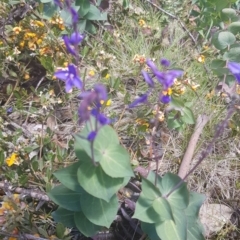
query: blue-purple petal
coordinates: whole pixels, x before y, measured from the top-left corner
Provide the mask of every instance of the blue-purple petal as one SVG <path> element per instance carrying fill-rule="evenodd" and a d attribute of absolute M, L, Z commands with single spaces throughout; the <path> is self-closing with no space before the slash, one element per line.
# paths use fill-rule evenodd
<path fill-rule="evenodd" d="M 148 98 L 148 94 L 143 94 L 142 96 L 138 98 L 129 105 L 129 108 L 132 108 L 138 105 L 138 104 L 146 102 Z"/>
<path fill-rule="evenodd" d="M 239 85 L 240 83 L 240 64 L 235 62 L 229 62 L 228 65 L 228 67 L 231 72 L 235 77 Z"/>
<path fill-rule="evenodd" d="M 154 86 L 154 81 L 153 80 L 147 72 L 143 70 L 142 73 L 143 76 L 145 80 L 149 86 L 149 87 L 153 88 Z"/>
<path fill-rule="evenodd" d="M 160 101 L 165 104 L 169 103 L 171 100 L 171 96 L 169 95 L 160 95 Z"/>
<path fill-rule="evenodd" d="M 97 133 L 96 131 L 91 131 L 88 135 L 87 140 L 91 142 L 93 142 L 96 137 Z"/>
<path fill-rule="evenodd" d="M 164 58 L 163 57 L 160 61 L 160 64 L 165 67 L 169 67 L 170 65 L 170 61 Z"/>
<path fill-rule="evenodd" d="M 54 76 L 62 80 L 66 81 L 68 78 L 68 71 L 64 70 L 60 70 L 56 72 L 55 71 Z"/>
<path fill-rule="evenodd" d="M 75 33 L 72 33 L 69 39 L 69 43 L 73 45 L 81 43 L 84 38 L 84 35 L 81 34 L 77 32 L 73 32 Z"/>
<path fill-rule="evenodd" d="M 104 101 L 107 100 L 107 94 L 106 87 L 104 85 L 100 84 L 96 84 L 94 87 L 94 89 L 99 96 L 99 99 Z"/>

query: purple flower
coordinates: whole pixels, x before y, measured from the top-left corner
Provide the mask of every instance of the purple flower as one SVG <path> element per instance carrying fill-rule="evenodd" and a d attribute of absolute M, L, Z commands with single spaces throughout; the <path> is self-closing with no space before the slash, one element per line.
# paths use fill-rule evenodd
<path fill-rule="evenodd" d="M 96 131 L 91 131 L 88 135 L 87 140 L 91 142 L 93 142 L 96 137 L 97 133 Z"/>
<path fill-rule="evenodd" d="M 146 94 L 148 93 L 144 94 L 140 97 L 138 98 L 129 105 L 129 108 L 132 108 L 136 106 L 141 103 L 145 103 L 146 102 L 148 98 L 148 94 Z"/>
<path fill-rule="evenodd" d="M 159 98 L 159 99 L 162 103 L 167 104 L 171 101 L 171 97 L 172 96 L 168 95 L 161 94 Z"/>
<path fill-rule="evenodd" d="M 66 92 L 70 92 L 74 86 L 78 88 L 78 89 L 82 89 L 82 82 L 80 78 L 77 74 L 77 72 L 76 68 L 73 64 L 69 64 L 67 70 L 61 70 L 57 72 L 53 75 L 60 79 L 64 81 L 66 85 L 65 86 Z"/>
<path fill-rule="evenodd" d="M 239 85 L 240 83 L 240 64 L 235 62 L 230 62 L 229 61 L 228 66 L 229 69 L 236 79 Z"/>
<path fill-rule="evenodd" d="M 77 45 L 83 41 L 84 37 L 85 36 L 77 32 L 73 32 L 69 38 L 68 39 L 69 43 L 72 45 Z"/>
<path fill-rule="evenodd" d="M 79 33 L 74 32 L 70 37 L 66 36 L 63 36 L 63 38 L 67 51 L 74 56 L 77 56 L 77 52 L 76 45 L 77 45 L 82 42 L 82 41 L 84 38 L 84 36 Z"/>
<path fill-rule="evenodd" d="M 70 13 L 72 17 L 72 20 L 73 24 L 77 24 L 78 22 L 78 14 L 76 10 L 71 7 L 70 9 Z"/>
<path fill-rule="evenodd" d="M 153 88 L 154 86 L 154 81 L 153 80 L 147 72 L 143 70 L 142 73 L 143 76 L 145 80 L 149 86 L 149 87 Z"/>
<path fill-rule="evenodd" d="M 166 59 L 164 59 L 164 58 L 160 60 L 160 64 L 165 67 L 169 67 L 170 65 L 170 61 Z"/>
<path fill-rule="evenodd" d="M 61 3 L 60 0 L 54 0 L 55 5 L 59 6 L 60 7 L 61 7 Z"/>
<path fill-rule="evenodd" d="M 101 101 L 107 99 L 107 92 L 105 86 L 97 83 L 92 91 L 82 93 L 80 96 L 82 100 L 78 110 L 79 119 L 83 121 L 89 120 L 90 116 L 94 116 L 97 121 L 102 125 L 105 125 L 110 123 L 110 121 L 105 115 L 101 113 Z"/>

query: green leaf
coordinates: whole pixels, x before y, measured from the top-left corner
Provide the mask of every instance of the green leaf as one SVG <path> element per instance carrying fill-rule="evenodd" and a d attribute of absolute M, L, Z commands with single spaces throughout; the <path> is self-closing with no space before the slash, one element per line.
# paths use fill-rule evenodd
<path fill-rule="evenodd" d="M 75 224 L 79 231 L 85 235 L 86 237 L 90 237 L 96 234 L 98 234 L 96 233 L 102 229 L 102 227 L 100 226 L 98 226 L 89 221 L 86 217 L 83 212 L 75 212 L 74 215 Z"/>
<path fill-rule="evenodd" d="M 78 12 L 81 18 L 85 16 L 89 11 L 90 7 L 90 1 L 88 0 L 76 0 L 75 2 L 76 6 L 80 6 L 80 8 Z"/>
<path fill-rule="evenodd" d="M 228 30 L 234 34 L 235 35 L 239 33 L 240 33 L 240 22 L 238 21 L 236 22 L 231 23 L 228 27 Z"/>
<path fill-rule="evenodd" d="M 163 240 L 186 240 L 187 236 L 187 232 L 186 228 L 182 228 L 182 226 L 177 226 L 172 220 L 168 220 L 163 222 L 157 223 L 155 224 L 156 228 L 156 231 L 159 237 Z"/>
<path fill-rule="evenodd" d="M 161 197 L 162 194 L 161 193 L 157 187 L 155 186 L 154 185 L 152 182 L 147 179 L 143 178 L 142 181 L 142 192 L 145 196 L 146 198 L 154 201 L 156 198 Z"/>
<path fill-rule="evenodd" d="M 203 234 L 204 230 L 202 225 L 200 221 L 197 220 L 193 217 L 188 217 L 187 232 L 187 240 L 205 240 L 205 238 Z"/>
<path fill-rule="evenodd" d="M 63 239 L 65 235 L 65 230 L 66 230 L 64 225 L 62 223 L 58 223 L 56 226 L 56 234 L 58 238 Z"/>
<path fill-rule="evenodd" d="M 54 2 L 52 1 L 50 1 L 43 4 L 43 13 L 42 11 L 43 16 L 42 17 L 46 19 L 50 19 L 56 12 L 58 10 L 58 6 L 54 4 Z"/>
<path fill-rule="evenodd" d="M 103 148 L 95 150 L 94 155 L 99 162 L 106 174 L 112 177 L 128 177 L 134 176 L 134 174 L 131 167 L 130 160 L 130 156 L 126 149 L 121 146 L 122 145 L 117 145 L 113 144 L 108 147 L 109 148 L 103 149 Z"/>
<path fill-rule="evenodd" d="M 236 39 L 236 38 L 232 33 L 227 31 L 222 31 L 224 32 L 219 32 L 215 33 L 212 39 L 212 43 L 218 50 L 222 50 L 228 47 L 232 44 L 235 43 Z"/>
<path fill-rule="evenodd" d="M 52 217 L 53 217 L 55 222 L 59 222 L 63 224 L 65 226 L 70 228 L 75 227 L 74 216 L 74 212 L 72 211 L 70 211 L 61 207 L 58 207 L 58 209 L 52 213 Z"/>
<path fill-rule="evenodd" d="M 90 22 L 92 21 L 87 20 L 85 28 L 85 32 L 86 31 L 92 34 L 96 34 L 97 32 L 97 30 L 95 26 L 93 26 L 95 25 Z"/>
<path fill-rule="evenodd" d="M 174 220 L 173 218 L 173 214 L 171 208 L 171 207 L 167 200 L 163 198 L 159 197 L 160 198 L 155 199 L 153 203 L 153 209 L 158 213 L 161 220 L 161 221 L 170 220 Z"/>
<path fill-rule="evenodd" d="M 141 229 L 142 229 L 144 233 L 146 233 L 151 240 L 160 240 L 160 239 L 157 234 L 155 226 L 155 224 L 145 223 L 146 222 L 141 222 Z"/>
<path fill-rule="evenodd" d="M 64 186 L 73 191 L 75 191 L 81 193 L 83 192 L 83 190 L 78 181 L 77 172 L 80 165 L 80 162 L 76 162 L 70 166 L 57 171 L 52 174 L 64 185 Z"/>
<path fill-rule="evenodd" d="M 86 193 L 82 198 L 81 201 L 81 206 L 84 214 L 88 220 L 97 225 L 104 226 L 108 228 L 109 228 L 115 217 L 117 213 L 119 205 L 118 204 L 118 200 L 116 194 L 111 198 L 109 202 L 107 202 L 99 198 L 94 197 Z"/>
<path fill-rule="evenodd" d="M 108 149 L 108 148 L 110 145 L 119 144 L 119 140 L 115 130 L 113 130 L 113 128 L 107 125 L 102 127 L 101 127 L 95 139 L 94 144 L 94 152 L 96 148 L 97 149 Z M 88 122 L 83 130 L 77 135 L 75 135 L 75 150 L 78 149 L 84 149 L 90 157 L 92 156 L 91 147 L 89 141 L 85 140 L 90 132 L 91 126 L 90 122 Z M 97 162 L 100 161 L 95 159 L 96 163 Z M 92 124 L 95 124 L 93 121 Z"/>
<path fill-rule="evenodd" d="M 106 12 L 102 13 L 100 11 L 97 7 L 91 4 L 90 7 L 89 11 L 84 17 L 85 19 L 90 20 L 102 21 L 106 21 L 107 19 L 107 14 Z"/>
<path fill-rule="evenodd" d="M 193 113 L 191 109 L 187 107 L 183 107 L 185 108 L 182 108 L 182 114 L 181 118 L 184 123 L 189 124 L 193 124 L 195 123 L 195 119 Z"/>
<path fill-rule="evenodd" d="M 194 192 L 190 192 L 189 197 L 189 204 L 187 208 L 186 210 L 185 208 L 185 213 L 187 216 L 191 216 L 196 218 L 197 219 L 198 217 L 200 208 L 205 200 L 206 197 L 202 194 L 201 194 Z"/>
<path fill-rule="evenodd" d="M 215 69 L 222 68 L 226 66 L 226 61 L 224 61 L 219 59 L 215 59 L 211 62 L 210 67 L 211 69 Z"/>
<path fill-rule="evenodd" d="M 222 9 L 222 20 L 226 22 L 233 21 L 231 22 L 238 21 L 238 17 L 236 11 L 234 9 L 230 8 L 226 8 Z"/>
<path fill-rule="evenodd" d="M 175 190 L 167 199 L 171 206 L 177 209 L 186 209 L 189 203 L 189 191 L 188 191 L 186 183 L 182 183 L 180 187 Z M 182 179 L 178 176 L 174 174 L 170 173 L 166 173 L 163 177 L 164 178 L 158 178 L 158 186 L 162 195 L 167 195 L 181 180 Z"/>
<path fill-rule="evenodd" d="M 199 220 L 198 219 L 200 207 L 201 207 L 205 199 L 205 196 L 201 194 L 194 192 L 190 192 L 189 200 L 189 204 L 187 208 L 184 211 L 187 217 L 187 229 L 188 239 L 191 240 L 203 240 L 205 239 L 203 233 L 203 227 Z"/>
<path fill-rule="evenodd" d="M 224 53 L 223 58 L 225 60 L 236 62 L 240 62 L 240 57 L 239 59 L 240 51 L 240 47 L 235 47 L 237 48 L 232 48 L 227 52 Z"/>
<path fill-rule="evenodd" d="M 81 195 L 80 194 L 69 189 L 62 185 L 59 185 L 54 188 L 49 192 L 47 194 L 50 198 L 53 201 L 61 207 L 71 211 L 81 211 L 80 198 Z"/>
<path fill-rule="evenodd" d="M 124 181 L 124 178 L 112 178 L 107 175 L 103 170 L 101 167 L 102 166 L 94 167 L 91 163 L 84 161 L 78 169 L 78 180 L 83 189 L 90 194 L 98 198 L 104 199 L 108 202 L 117 191 L 121 188 Z"/>
<path fill-rule="evenodd" d="M 154 201 L 149 199 L 142 193 L 141 193 L 136 203 L 136 206 L 134 214 L 132 217 L 133 218 L 139 219 L 140 221 L 148 223 L 153 223 L 158 222 L 160 221 L 160 217 L 158 213 L 156 212 L 152 206 L 153 202 Z"/>

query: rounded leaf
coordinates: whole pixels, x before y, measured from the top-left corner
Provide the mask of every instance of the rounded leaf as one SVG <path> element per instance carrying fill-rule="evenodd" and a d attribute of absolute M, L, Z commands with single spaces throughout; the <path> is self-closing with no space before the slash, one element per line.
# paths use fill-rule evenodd
<path fill-rule="evenodd" d="M 231 8 L 225 8 L 223 9 L 222 10 L 222 20 L 227 22 L 232 21 L 237 21 L 238 19 L 238 18 L 237 14 L 235 10 Z"/>
<path fill-rule="evenodd" d="M 109 202 L 107 202 L 102 199 L 94 197 L 86 193 L 81 200 L 81 206 L 84 214 L 87 218 L 88 220 L 97 225 L 102 226 L 109 228 L 115 217 L 117 213 L 119 205 L 118 204 L 118 200 L 116 194 L 111 198 Z"/>
<path fill-rule="evenodd" d="M 219 50 L 222 50 L 226 48 L 232 44 L 235 43 L 236 39 L 234 35 L 235 34 L 231 34 L 233 33 L 226 31 L 222 31 L 224 32 L 219 32 L 215 33 L 212 39 L 212 42 L 215 47 Z"/>
<path fill-rule="evenodd" d="M 86 237 L 90 237 L 96 234 L 98 234 L 96 233 L 102 229 L 102 227 L 100 226 L 98 226 L 89 221 L 86 216 L 85 216 L 83 212 L 75 212 L 74 214 L 74 218 L 75 224 L 79 231 L 85 235 Z"/>
<path fill-rule="evenodd" d="M 236 48 L 231 48 L 229 51 L 224 53 L 223 58 L 225 60 L 227 60 L 231 62 L 240 62 L 240 57 L 239 59 L 240 53 L 240 47 L 234 47 Z"/>
<path fill-rule="evenodd" d="M 231 23 L 228 27 L 228 30 L 234 34 L 235 35 L 239 33 L 240 33 L 240 22 L 238 21 L 239 22 L 235 22 Z"/>

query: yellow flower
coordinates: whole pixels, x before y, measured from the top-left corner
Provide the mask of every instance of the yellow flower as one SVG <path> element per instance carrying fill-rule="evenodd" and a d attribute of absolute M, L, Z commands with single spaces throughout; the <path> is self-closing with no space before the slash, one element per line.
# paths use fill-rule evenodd
<path fill-rule="evenodd" d="M 138 22 L 141 27 L 145 26 L 146 24 L 144 20 L 142 19 L 140 19 L 139 22 Z"/>
<path fill-rule="evenodd" d="M 29 73 L 25 73 L 24 75 L 24 79 L 27 80 L 29 80 L 30 77 Z"/>
<path fill-rule="evenodd" d="M 33 51 L 36 50 L 36 45 L 32 42 L 28 42 L 28 45 L 29 49 Z"/>
<path fill-rule="evenodd" d="M 198 62 L 203 63 L 205 62 L 205 56 L 204 55 L 200 55 L 197 60 Z"/>
<path fill-rule="evenodd" d="M 90 70 L 88 74 L 89 76 L 93 77 L 95 74 L 94 70 Z"/>
<path fill-rule="evenodd" d="M 100 101 L 101 105 L 110 106 L 112 102 L 111 103 L 111 99 L 107 100 L 106 102 L 103 100 Z"/>
<path fill-rule="evenodd" d="M 14 164 L 19 165 L 18 158 L 18 154 L 16 153 L 12 153 L 12 155 L 8 158 L 6 159 L 6 163 L 9 167 L 13 165 Z"/>
<path fill-rule="evenodd" d="M 169 88 L 167 90 L 162 92 L 163 95 L 172 95 L 172 90 L 173 89 Z"/>
<path fill-rule="evenodd" d="M 43 41 L 40 37 L 36 42 L 39 46 Z"/>
<path fill-rule="evenodd" d="M 36 34 L 34 33 L 29 32 L 24 34 L 24 38 L 27 39 L 36 37 Z"/>
<path fill-rule="evenodd" d="M 44 27 L 44 23 L 40 21 L 36 20 L 33 22 L 38 26 L 40 27 Z"/>
<path fill-rule="evenodd" d="M 146 126 L 148 129 L 149 125 L 149 124 L 146 120 L 139 118 L 137 119 L 135 120 L 137 121 L 135 121 L 137 125 Z"/>
<path fill-rule="evenodd" d="M 23 42 L 22 40 L 19 44 L 19 47 L 23 48 L 25 44 L 24 40 Z"/>
<path fill-rule="evenodd" d="M 107 73 L 105 77 L 103 78 L 108 79 L 110 78 L 110 74 Z"/>
<path fill-rule="evenodd" d="M 14 27 L 13 30 L 15 33 L 16 34 L 18 35 L 22 30 L 21 27 Z"/>

